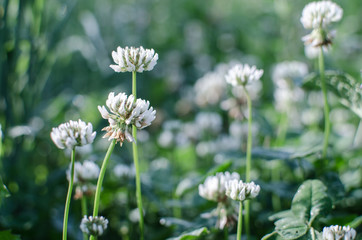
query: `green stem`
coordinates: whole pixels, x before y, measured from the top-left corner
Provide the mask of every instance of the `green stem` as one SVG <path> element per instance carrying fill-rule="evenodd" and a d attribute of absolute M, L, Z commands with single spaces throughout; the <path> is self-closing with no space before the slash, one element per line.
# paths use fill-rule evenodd
<path fill-rule="evenodd" d="M 82 216 L 86 216 L 88 215 L 87 206 L 87 200 L 85 196 L 82 196 L 81 201 L 81 208 Z M 88 239 L 88 235 L 85 233 L 83 233 L 83 239 L 86 240 Z"/>
<path fill-rule="evenodd" d="M 74 171 L 75 153 L 75 148 L 73 148 L 71 155 L 71 165 L 70 178 L 67 195 L 64 213 L 63 230 L 63 235 L 62 239 L 65 240 L 67 239 L 67 228 L 69 211 L 71 198 L 72 194 L 74 177 Z"/>
<path fill-rule="evenodd" d="M 237 240 L 241 240 L 242 230 L 242 208 L 243 210 L 242 204 L 243 204 L 240 200 L 239 209 L 238 223 L 237 230 Z"/>
<path fill-rule="evenodd" d="M 356 147 L 357 145 L 357 141 L 360 130 L 361 132 L 362 120 L 360 120 L 353 139 L 352 147 Z M 0 157 L 1 155 L 1 150 L 0 152 Z M 1 145 L 1 141 L 0 143 Z"/>
<path fill-rule="evenodd" d="M 279 162 L 274 162 L 273 166 L 272 167 L 271 174 L 272 182 L 276 183 L 277 182 L 280 180 L 280 166 Z M 274 211 L 280 211 L 281 209 L 281 202 L 280 198 L 277 194 L 273 193 L 272 196 L 272 204 Z"/>
<path fill-rule="evenodd" d="M 246 182 L 250 182 L 251 163 L 251 159 L 252 141 L 252 102 L 249 94 L 244 85 L 243 87 L 247 98 L 248 112 L 248 135 L 247 142 L 246 161 Z"/>
<path fill-rule="evenodd" d="M 251 180 L 250 171 L 251 173 L 251 161 L 252 141 L 252 102 L 249 94 L 244 85 L 243 87 L 247 98 L 248 112 L 248 135 L 247 142 L 246 163 L 246 182 L 250 182 Z M 246 201 L 245 208 L 246 212 L 245 219 L 245 228 L 247 236 L 247 239 L 251 238 L 250 237 L 250 227 L 249 223 L 250 215 L 250 206 L 249 201 Z"/>
<path fill-rule="evenodd" d="M 249 240 L 250 238 L 250 202 L 251 201 L 247 200 L 245 202 L 245 227 L 247 238 Z"/>
<path fill-rule="evenodd" d="M 116 139 L 113 139 L 108 149 L 104 159 L 102 165 L 98 179 L 94 202 L 93 217 L 99 216 L 98 215 L 99 205 L 100 201 L 100 197 L 102 185 L 106 170 L 111 154 L 116 144 Z M 91 235 L 90 238 L 90 240 L 95 240 L 96 238 L 95 236 Z"/>
<path fill-rule="evenodd" d="M 134 163 L 136 174 L 136 191 L 137 205 L 139 210 L 140 222 L 139 220 L 140 234 L 140 239 L 143 240 L 144 238 L 144 223 L 143 212 L 142 199 L 141 184 L 140 177 L 139 160 L 138 156 L 137 139 L 137 128 L 133 124 L 132 129 L 132 134 L 134 139 L 133 146 L 133 155 Z M 134 97 L 135 102 L 136 100 L 136 71 L 132 72 L 132 94 Z"/>
<path fill-rule="evenodd" d="M 278 233 L 275 231 L 271 233 L 264 236 L 261 240 L 265 240 L 271 237 L 276 234 Z"/>
<path fill-rule="evenodd" d="M 284 112 L 283 112 L 281 116 L 280 123 L 278 130 L 278 133 L 276 141 L 275 146 L 279 147 L 283 145 L 285 141 L 288 128 L 289 119 L 288 118 L 288 111 Z"/>
<path fill-rule="evenodd" d="M 311 226 L 310 231 L 312 239 L 313 240 L 315 240 L 315 234 L 313 226 L 312 228 Z"/>
<path fill-rule="evenodd" d="M 325 122 L 324 137 L 323 148 L 322 157 L 325 158 L 327 154 L 328 143 L 330 131 L 330 130 L 329 107 L 327 97 L 327 93 L 325 76 L 324 69 L 324 58 L 323 51 L 322 47 L 320 47 L 319 58 L 319 67 L 321 82 L 321 86 L 323 94 L 324 102 L 324 114 Z"/>

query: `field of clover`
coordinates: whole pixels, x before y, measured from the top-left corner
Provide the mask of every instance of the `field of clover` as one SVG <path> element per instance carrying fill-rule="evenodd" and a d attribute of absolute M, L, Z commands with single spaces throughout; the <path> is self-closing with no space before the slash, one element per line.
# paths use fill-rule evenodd
<path fill-rule="evenodd" d="M 0 0 L 0 240 L 62 239 L 91 240 L 102 239 L 143 240 L 240 239 L 247 240 L 285 239 L 316 240 L 362 240 L 362 1 L 254 0 L 203 1 L 185 0 L 176 1 L 156 0 L 121 1 L 107 0 L 73 1 L 41 0 Z"/>

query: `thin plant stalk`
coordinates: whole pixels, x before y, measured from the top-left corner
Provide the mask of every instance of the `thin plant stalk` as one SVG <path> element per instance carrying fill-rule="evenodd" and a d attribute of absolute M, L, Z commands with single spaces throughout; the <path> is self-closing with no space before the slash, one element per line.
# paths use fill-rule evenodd
<path fill-rule="evenodd" d="M 312 228 L 311 226 L 310 231 L 312 239 L 313 240 L 315 240 L 315 234 L 313 226 Z"/>
<path fill-rule="evenodd" d="M 116 144 L 116 139 L 113 139 L 108 149 L 104 159 L 102 165 L 98 179 L 94 202 L 93 217 L 99 216 L 98 215 L 99 205 L 100 201 L 100 197 L 102 185 L 106 170 L 111 154 Z M 90 240 L 95 240 L 96 238 L 95 236 L 91 235 L 90 238 Z"/>
<path fill-rule="evenodd" d="M 241 240 L 242 230 L 242 218 L 243 204 L 240 200 L 239 207 L 239 214 L 238 219 L 237 234 L 237 240 Z"/>
<path fill-rule="evenodd" d="M 85 196 L 82 196 L 81 201 L 81 208 L 82 216 L 86 216 L 88 215 L 87 206 L 87 200 Z M 83 239 L 86 240 L 88 239 L 88 235 L 85 233 L 83 233 Z"/>
<path fill-rule="evenodd" d="M 143 240 L 144 238 L 144 223 L 143 212 L 142 199 L 141 184 L 140 177 L 139 160 L 138 156 L 137 139 L 137 128 L 133 124 L 132 129 L 132 133 L 134 140 L 133 145 L 133 155 L 134 163 L 136 174 L 136 192 L 137 204 L 139 212 L 140 219 L 139 223 L 140 231 L 140 239 Z M 134 70 L 132 73 L 132 94 L 136 102 L 136 98 L 137 100 L 136 89 L 137 85 L 136 84 L 136 73 Z"/>
<path fill-rule="evenodd" d="M 268 239 L 278 233 L 275 231 L 271 233 L 264 236 L 261 240 L 265 240 Z"/>
<path fill-rule="evenodd" d="M 288 113 L 290 111 L 286 110 L 288 111 L 282 113 L 280 121 L 280 124 L 278 129 L 278 133 L 275 145 L 276 146 L 278 147 L 283 146 L 284 143 L 286 138 L 288 127 L 289 122 Z"/>
<path fill-rule="evenodd" d="M 247 141 L 246 162 L 246 182 L 250 182 L 251 180 L 250 171 L 251 173 L 251 161 L 252 141 L 252 102 L 249 94 L 245 86 L 243 86 L 245 94 L 247 99 L 248 111 L 248 136 Z M 250 236 L 250 221 L 249 223 L 250 215 L 250 206 L 249 201 L 245 201 L 245 228 L 247 236 L 248 240 Z"/>
<path fill-rule="evenodd" d="M 75 148 L 73 148 L 71 155 L 71 165 L 70 178 L 67 195 L 66 200 L 65 208 L 64 212 L 63 229 L 63 235 L 62 239 L 65 240 L 67 239 L 67 228 L 69 211 L 71 198 L 72 194 L 74 177 L 74 171 L 75 153 Z"/>
<path fill-rule="evenodd" d="M 319 68 L 321 83 L 321 88 L 323 93 L 324 105 L 324 112 L 325 124 L 324 135 L 323 148 L 322 157 L 325 158 L 327 154 L 328 142 L 329 142 L 330 128 L 329 109 L 328 101 L 327 96 L 326 82 L 325 78 L 324 59 L 323 51 L 322 47 L 320 47 L 319 58 Z"/>

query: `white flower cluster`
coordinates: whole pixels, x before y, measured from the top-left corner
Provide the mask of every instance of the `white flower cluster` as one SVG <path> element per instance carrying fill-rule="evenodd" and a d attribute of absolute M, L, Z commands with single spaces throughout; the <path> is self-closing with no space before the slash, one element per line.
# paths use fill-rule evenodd
<path fill-rule="evenodd" d="M 244 183 L 244 182 L 240 180 L 235 179 L 233 180 L 227 181 L 225 184 L 226 194 L 228 197 L 234 200 L 241 201 L 254 198 L 259 194 L 260 190 L 260 186 L 255 184 L 254 182 L 248 183 Z"/>
<path fill-rule="evenodd" d="M 216 133 L 220 132 L 222 127 L 222 120 L 221 116 L 217 113 L 213 112 L 201 112 L 197 114 L 195 118 L 195 122 L 197 126 L 197 128 L 201 130 L 202 131 L 207 131 L 209 134 L 209 132 Z"/>
<path fill-rule="evenodd" d="M 114 174 L 117 178 L 130 178 L 135 176 L 135 169 L 134 165 L 130 166 L 123 164 L 118 164 L 113 168 L 113 172 Z"/>
<path fill-rule="evenodd" d="M 109 223 L 107 219 L 102 216 L 98 217 L 100 216 L 93 217 L 93 216 L 86 217 L 88 216 L 84 216 L 81 222 L 80 227 L 81 231 L 84 233 L 95 236 L 101 236 L 107 228 L 108 224 Z"/>
<path fill-rule="evenodd" d="M 117 65 L 109 65 L 115 72 L 136 72 L 151 71 L 157 63 L 158 58 L 158 54 L 152 49 L 144 49 L 142 46 L 138 48 L 132 47 L 127 47 L 123 48 L 119 47 L 117 48 L 117 52 L 115 51 L 112 52 L 112 57 L 114 61 Z"/>
<path fill-rule="evenodd" d="M 351 226 L 345 226 L 331 225 L 333 226 L 323 228 L 323 240 L 354 240 L 356 236 L 356 231 L 352 228 L 349 227 Z"/>
<path fill-rule="evenodd" d="M 335 35 L 335 31 L 328 31 L 328 27 L 330 23 L 340 21 L 343 15 L 343 11 L 341 7 L 335 3 L 330 1 L 319 1 L 315 2 L 312 2 L 306 5 L 302 12 L 302 16 L 300 19 L 301 22 L 306 29 L 314 29 L 311 33 L 307 35 L 302 38 L 305 44 L 314 47 L 324 46 L 326 50 L 327 49 Z"/>
<path fill-rule="evenodd" d="M 304 93 L 302 89 L 296 86 L 296 82 L 301 82 L 303 77 L 305 77 L 308 73 L 308 68 L 306 64 L 302 62 L 294 61 L 286 61 L 277 64 L 274 68 L 272 77 L 275 87 L 274 97 L 276 104 L 276 108 L 280 111 L 286 111 L 292 102 L 297 102 L 302 100 L 304 96 Z"/>
<path fill-rule="evenodd" d="M 264 71 L 262 70 L 257 69 L 256 66 L 251 66 L 251 67 L 247 64 L 238 64 L 234 66 L 234 67 L 230 69 L 225 77 L 226 78 L 226 82 L 234 86 L 242 85 L 246 85 L 255 81 L 259 80 L 262 76 Z"/>
<path fill-rule="evenodd" d="M 70 121 L 66 123 L 60 124 L 57 128 L 53 128 L 50 134 L 51 138 L 57 147 L 61 149 L 67 148 L 72 149 L 77 146 L 83 146 L 89 144 L 93 142 L 97 132 L 93 132 L 93 127 L 91 123 L 86 124 L 86 123 L 79 119 L 78 121 Z"/>
<path fill-rule="evenodd" d="M 84 183 L 88 181 L 96 180 L 99 176 L 100 170 L 99 166 L 92 161 L 86 160 L 83 163 L 77 162 L 74 163 L 74 183 Z M 67 172 L 67 178 L 69 182 L 70 176 L 70 170 L 71 166 L 70 166 Z"/>
<path fill-rule="evenodd" d="M 156 111 L 151 107 L 149 102 L 142 99 L 135 100 L 133 95 L 128 96 L 124 93 L 120 93 L 116 95 L 112 91 L 107 98 L 106 104 L 110 112 L 108 112 L 105 106 L 98 106 L 98 109 L 104 119 L 107 119 L 110 125 L 102 129 L 103 130 L 108 132 L 102 137 L 109 137 L 109 140 L 116 139 L 122 145 L 123 141 L 126 140 L 130 142 L 134 142 L 134 139 L 128 131 L 129 125 L 135 125 L 138 129 L 142 129 L 150 125 L 155 118 Z"/>
<path fill-rule="evenodd" d="M 195 98 L 195 100 L 196 104 L 202 107 L 208 105 L 215 105 L 221 101 L 221 100 L 225 94 L 225 90 L 226 86 L 223 75 L 222 75 L 218 73 L 220 72 L 216 71 L 214 72 L 210 72 L 203 76 L 202 78 L 198 79 L 194 86 Z"/>
<path fill-rule="evenodd" d="M 240 178 L 239 174 L 235 172 L 231 173 L 227 172 L 223 173 L 219 172 L 214 176 L 208 176 L 203 184 L 200 184 L 198 188 L 200 196 L 208 200 L 219 202 L 222 202 L 226 200 L 226 196 L 225 193 L 226 189 L 226 185 L 225 185 L 229 180 L 233 180 L 238 181 Z"/>
<path fill-rule="evenodd" d="M 303 10 L 300 20 L 304 27 L 304 28 L 309 29 L 324 28 L 328 26 L 332 22 L 336 22 L 340 21 L 343 15 L 343 11 L 341 7 L 335 3 L 330 1 L 318 1 L 316 2 L 312 2 L 306 5 Z"/>

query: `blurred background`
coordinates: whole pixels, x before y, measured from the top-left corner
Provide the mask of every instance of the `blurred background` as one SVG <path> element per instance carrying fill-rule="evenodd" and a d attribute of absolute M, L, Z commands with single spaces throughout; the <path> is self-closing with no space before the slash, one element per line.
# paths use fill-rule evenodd
<path fill-rule="evenodd" d="M 213 0 L 205 1 L 183 0 L 174 1 L 158 0 L 119 1 L 113 0 L 64 1 L 50 0 L 0 0 L 0 85 L 0 118 L 2 142 L 0 168 L 0 175 L 11 196 L 3 199 L 0 211 L 0 230 L 10 229 L 22 239 L 61 239 L 63 212 L 68 183 L 65 174 L 70 161 L 70 152 L 58 150 L 49 137 L 51 129 L 66 121 L 80 119 L 92 123 L 98 134 L 93 146 L 78 150 L 77 157 L 78 161 L 93 160 L 100 166 L 109 143 L 102 136 L 101 129 L 108 123 L 98 114 L 97 105 L 104 105 L 110 91 L 131 93 L 131 73 L 116 73 L 108 66 L 113 63 L 111 52 L 119 46 L 141 46 L 155 49 L 160 57 L 153 71 L 137 75 L 138 97 L 149 100 L 157 112 L 157 118 L 151 126 L 139 133 L 142 179 L 145 209 L 146 239 L 166 239 L 198 225 L 214 226 L 215 219 L 204 219 L 200 215 L 216 206 L 198 196 L 197 186 L 206 175 L 219 171 L 243 171 L 242 157 L 247 132 L 241 100 L 235 103 L 229 96 L 234 94 L 219 80 L 213 85 L 213 77 L 220 80 L 233 61 L 252 64 L 264 70 L 262 86 L 256 87 L 254 98 L 255 113 L 254 146 L 267 148 L 281 146 L 285 149 L 308 149 L 323 138 L 323 118 L 322 101 L 317 91 L 306 94 L 299 103 L 303 117 L 291 114 L 285 139 L 277 142 L 278 126 L 283 115 L 275 104 L 273 70 L 278 62 L 297 60 L 306 63 L 310 73 L 316 69 L 316 60 L 305 57 L 302 36 L 308 34 L 299 21 L 302 9 L 309 1 L 267 0 Z M 293 194 L 303 179 L 329 176 L 340 195 L 335 218 L 327 219 L 326 223 L 346 223 L 362 213 L 358 201 L 362 200 L 360 166 L 361 143 L 356 134 L 361 116 L 341 105 L 339 99 L 331 95 L 333 131 L 333 159 L 329 173 L 318 173 L 317 153 L 313 152 L 297 159 L 287 155 L 270 156 L 268 152 L 259 151 L 252 176 L 265 190 L 253 206 L 252 229 L 256 239 L 273 230 L 273 223 L 267 219 L 271 213 L 288 208 Z M 100 212 L 110 220 L 110 225 L 103 239 L 137 239 L 138 230 L 134 180 L 132 165 L 131 145 L 127 143 L 121 148 L 116 146 L 105 180 Z M 337 1 L 345 12 L 342 21 L 333 25 L 337 32 L 332 48 L 326 56 L 326 68 L 346 72 L 359 83 L 362 63 L 362 1 Z M 69 226 L 69 239 L 81 239 L 79 225 L 82 217 L 79 199 L 71 203 Z M 216 239 L 220 232 L 214 230 L 208 239 Z M 275 167 L 283 174 L 272 177 Z M 88 201 L 91 210 L 91 196 Z"/>

